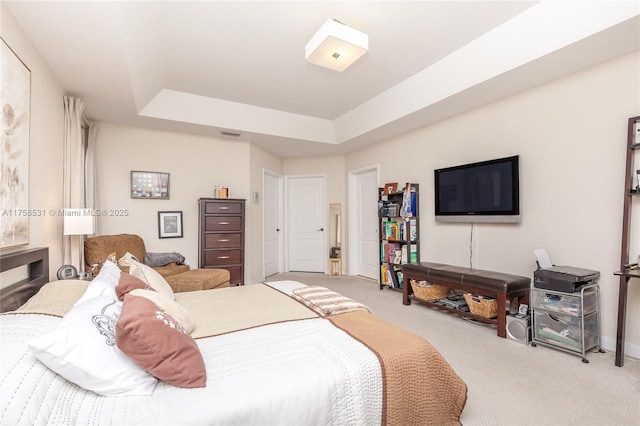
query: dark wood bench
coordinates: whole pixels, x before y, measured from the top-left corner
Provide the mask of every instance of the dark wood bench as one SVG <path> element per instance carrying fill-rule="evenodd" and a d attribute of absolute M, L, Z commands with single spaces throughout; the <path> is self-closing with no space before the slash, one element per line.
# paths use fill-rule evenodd
<path fill-rule="evenodd" d="M 511 301 L 517 298 L 517 304 L 528 304 L 531 278 L 503 273 L 437 263 L 422 262 L 417 264 L 409 264 L 403 265 L 403 304 L 410 305 L 413 300 L 429 306 L 444 310 L 485 323 L 496 324 L 498 336 L 506 338 L 506 299 Z M 412 279 L 418 281 L 422 280 L 455 289 L 490 297 L 497 298 L 497 318 L 491 319 L 417 298 L 414 294 L 410 283 Z"/>

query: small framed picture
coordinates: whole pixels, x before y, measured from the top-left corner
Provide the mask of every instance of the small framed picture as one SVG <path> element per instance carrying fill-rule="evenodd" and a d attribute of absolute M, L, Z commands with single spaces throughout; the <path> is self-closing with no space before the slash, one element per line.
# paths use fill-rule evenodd
<path fill-rule="evenodd" d="M 341 248 L 339 247 L 331 247 L 330 258 L 340 258 L 341 256 Z"/>
<path fill-rule="evenodd" d="M 182 211 L 158 211 L 159 238 L 183 238 L 183 232 Z"/>
<path fill-rule="evenodd" d="M 169 173 L 157 172 L 135 171 L 131 171 L 131 198 L 136 199 L 162 199 L 166 200 L 170 199 L 170 190 L 169 192 L 170 177 Z"/>
<path fill-rule="evenodd" d="M 635 120 L 632 131 L 633 132 L 632 137 L 632 144 L 635 145 L 640 145 L 640 120 L 636 121 Z"/>
<path fill-rule="evenodd" d="M 383 196 L 384 195 L 388 195 L 396 192 L 398 184 L 396 183 L 386 183 L 384 186 Z"/>

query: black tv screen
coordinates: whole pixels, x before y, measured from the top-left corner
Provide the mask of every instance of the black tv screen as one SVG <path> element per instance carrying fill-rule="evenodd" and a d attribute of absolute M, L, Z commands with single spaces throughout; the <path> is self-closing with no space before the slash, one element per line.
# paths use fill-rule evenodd
<path fill-rule="evenodd" d="M 435 186 L 435 216 L 437 222 L 473 222 L 516 223 L 520 221 L 519 195 L 519 156 L 509 157 L 439 169 L 434 170 Z"/>

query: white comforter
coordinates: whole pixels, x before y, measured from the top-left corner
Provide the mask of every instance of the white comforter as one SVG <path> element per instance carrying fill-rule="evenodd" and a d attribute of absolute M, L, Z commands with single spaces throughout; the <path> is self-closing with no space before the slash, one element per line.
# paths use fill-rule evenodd
<path fill-rule="evenodd" d="M 183 389 L 160 382 L 151 397 L 104 397 L 78 387 L 55 374 L 31 355 L 23 341 L 51 329 L 61 318 L 36 314 L 0 315 L 1 346 L 0 367 L 0 424 L 100 425 L 151 424 L 183 425 L 192 424 L 223 425 L 272 425 L 351 424 L 373 425 L 381 423 L 382 403 L 382 375 L 377 357 L 371 351 L 326 320 L 319 318 L 268 325 L 214 337 L 196 340 L 204 356 L 207 373 L 207 387 L 198 389 Z"/>

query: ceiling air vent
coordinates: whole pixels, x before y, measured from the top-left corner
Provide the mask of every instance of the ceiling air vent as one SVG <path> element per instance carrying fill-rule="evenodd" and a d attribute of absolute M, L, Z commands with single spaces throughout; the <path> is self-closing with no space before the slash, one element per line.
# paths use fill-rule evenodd
<path fill-rule="evenodd" d="M 242 134 L 238 132 L 228 131 L 222 130 L 221 133 L 222 136 L 233 137 L 240 137 L 241 135 Z"/>

